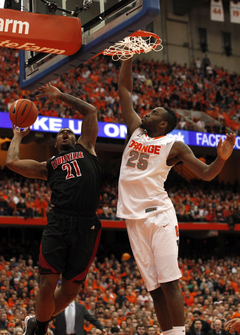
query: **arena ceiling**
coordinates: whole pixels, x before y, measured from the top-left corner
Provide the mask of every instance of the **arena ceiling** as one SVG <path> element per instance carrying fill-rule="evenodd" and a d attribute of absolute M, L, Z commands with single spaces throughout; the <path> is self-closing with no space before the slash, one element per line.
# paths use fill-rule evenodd
<path fill-rule="evenodd" d="M 183 15 L 189 12 L 193 9 L 198 7 L 204 4 L 208 3 L 210 7 L 210 0 L 172 0 L 173 6 L 173 11 L 175 15 Z M 229 1 L 231 0 L 222 0 L 224 7 L 227 6 L 229 6 Z M 240 1 L 234 0 L 234 2 L 238 2 Z"/>

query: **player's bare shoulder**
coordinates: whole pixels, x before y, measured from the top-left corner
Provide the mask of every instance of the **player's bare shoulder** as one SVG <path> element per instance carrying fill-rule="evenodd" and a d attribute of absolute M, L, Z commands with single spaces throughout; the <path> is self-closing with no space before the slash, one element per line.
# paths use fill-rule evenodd
<path fill-rule="evenodd" d="M 192 151 L 188 145 L 181 141 L 175 141 L 174 145 L 172 146 L 175 146 L 176 150 L 178 150 L 180 152 L 192 153 Z"/>
<path fill-rule="evenodd" d="M 168 166 L 172 166 L 181 161 L 187 156 L 194 156 L 194 155 L 190 147 L 183 142 L 179 141 L 175 141 L 169 153 L 167 160 L 167 164 Z"/>
<path fill-rule="evenodd" d="M 187 145 L 183 142 L 179 141 L 175 141 L 170 151 L 168 158 L 178 157 L 182 155 L 183 154 L 192 154 L 192 151 L 188 145 Z"/>

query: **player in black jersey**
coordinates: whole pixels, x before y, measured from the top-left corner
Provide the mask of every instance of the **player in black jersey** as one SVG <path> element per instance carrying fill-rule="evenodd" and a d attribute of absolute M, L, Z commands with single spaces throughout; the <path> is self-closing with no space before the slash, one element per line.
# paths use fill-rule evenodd
<path fill-rule="evenodd" d="M 77 141 L 72 130 L 68 128 L 63 128 L 57 133 L 56 146 L 59 152 L 57 156 L 51 158 L 46 162 L 41 163 L 35 160 L 19 159 L 19 149 L 22 138 L 28 134 L 31 129 L 20 130 L 13 125 L 13 137 L 7 155 L 6 165 L 12 170 L 26 177 L 47 180 L 52 191 L 51 202 L 52 209 L 48 213 L 48 223 L 43 232 L 39 259 L 40 287 L 36 302 L 36 317 L 28 316 L 25 320 L 25 335 L 45 335 L 49 320 L 66 308 L 71 301 L 76 297 L 85 278 L 89 267 L 95 256 L 99 242 L 101 230 L 101 224 L 96 215 L 96 210 L 99 202 L 100 192 L 100 165 L 96 156 L 95 147 L 98 131 L 97 111 L 95 107 L 83 101 L 68 94 L 64 94 L 60 90 L 49 83 L 39 89 L 39 97 L 45 96 L 48 103 L 56 99 L 69 104 L 83 115 L 81 135 Z M 56 288 L 61 273 L 62 275 L 61 287 Z"/>

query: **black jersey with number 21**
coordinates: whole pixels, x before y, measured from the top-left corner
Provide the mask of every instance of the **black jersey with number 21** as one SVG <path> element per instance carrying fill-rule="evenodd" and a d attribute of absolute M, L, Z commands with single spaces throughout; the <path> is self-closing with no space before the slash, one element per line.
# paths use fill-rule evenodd
<path fill-rule="evenodd" d="M 95 213 L 99 203 L 100 193 L 101 174 L 99 161 L 97 157 L 91 154 L 79 144 L 75 144 L 77 145 L 65 151 L 62 151 L 57 155 L 48 160 L 47 164 L 48 172 L 48 182 L 52 192 L 51 199 L 51 203 L 57 208 L 64 210 Z"/>

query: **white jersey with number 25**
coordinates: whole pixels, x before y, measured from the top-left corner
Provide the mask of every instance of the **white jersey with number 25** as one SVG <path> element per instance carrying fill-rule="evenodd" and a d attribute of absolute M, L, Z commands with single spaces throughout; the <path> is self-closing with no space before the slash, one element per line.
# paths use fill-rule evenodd
<path fill-rule="evenodd" d="M 118 194 L 117 216 L 120 218 L 131 219 L 138 219 L 147 217 L 158 212 L 162 212 L 172 207 L 173 205 L 164 188 L 164 183 L 172 166 L 167 166 L 167 158 L 175 140 L 165 135 L 151 139 L 142 128 L 137 128 L 133 133 L 123 153 L 119 179 Z"/>

